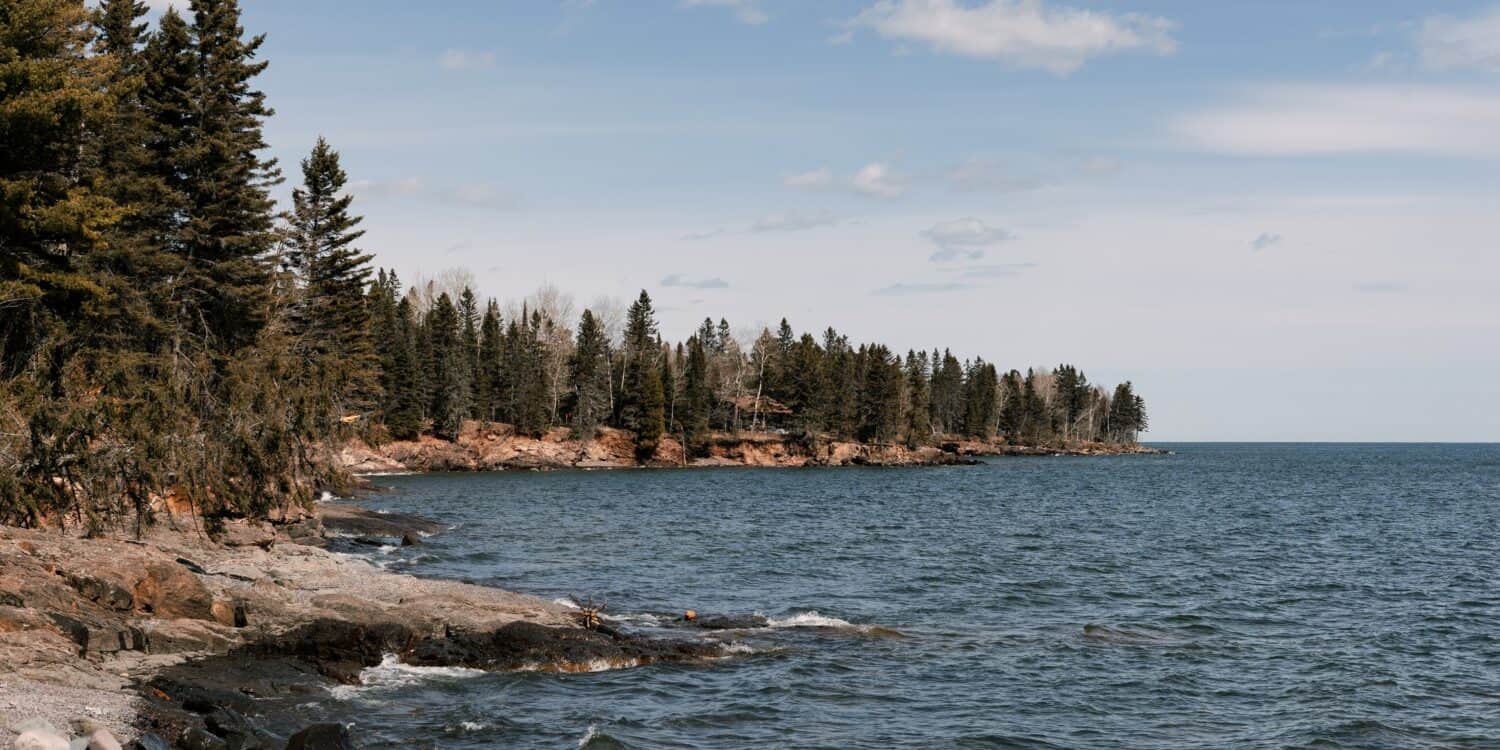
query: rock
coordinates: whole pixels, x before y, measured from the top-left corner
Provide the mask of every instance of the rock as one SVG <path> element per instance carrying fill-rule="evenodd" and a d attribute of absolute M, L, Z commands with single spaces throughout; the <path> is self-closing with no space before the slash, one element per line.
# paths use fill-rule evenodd
<path fill-rule="evenodd" d="M 195 573 L 179 564 L 157 562 L 148 564 L 143 578 L 136 586 L 134 593 L 137 608 L 164 618 L 183 618 L 207 620 L 212 618 L 212 597 L 208 589 Z"/>
<path fill-rule="evenodd" d="M 228 745 L 224 740 L 201 728 L 195 727 L 189 727 L 183 731 L 177 745 L 184 750 L 229 750 Z"/>
<path fill-rule="evenodd" d="M 33 729 L 23 732 L 17 737 L 12 746 L 16 750 L 71 750 L 69 742 L 55 733 L 40 729 Z"/>
<path fill-rule="evenodd" d="M 213 620 L 222 625 L 239 628 L 245 627 L 248 623 L 248 618 L 246 610 L 243 604 L 224 600 L 216 600 L 212 606 Z"/>
<path fill-rule="evenodd" d="M 125 750 L 171 750 L 170 746 L 163 739 L 156 735 L 151 733 L 145 733 L 129 743 L 125 746 Z"/>
<path fill-rule="evenodd" d="M 401 546 L 406 547 L 419 545 L 421 543 L 419 537 L 411 532 L 405 532 L 401 538 Z"/>
<path fill-rule="evenodd" d="M 315 724 L 300 731 L 293 735 L 288 742 L 285 750 L 351 750 L 355 747 L 347 728 L 340 724 Z"/>
<path fill-rule="evenodd" d="M 89 575 L 68 573 L 65 577 L 66 582 L 86 598 L 108 608 L 120 611 L 130 611 L 135 606 L 134 595 L 123 586 L 113 581 Z"/>
<path fill-rule="evenodd" d="M 89 737 L 77 737 L 69 742 L 69 750 L 87 750 L 89 741 Z"/>
<path fill-rule="evenodd" d="M 23 734 L 30 731 L 38 731 L 49 734 L 59 735 L 60 733 L 53 724 L 41 718 L 31 718 L 16 723 L 9 728 L 17 734 Z"/>
<path fill-rule="evenodd" d="M 122 746 L 108 730 L 104 729 L 98 729 L 88 736 L 86 746 L 86 750 L 122 750 Z"/>
<path fill-rule="evenodd" d="M 229 750 L 264 750 L 269 746 L 261 738 L 252 723 L 242 714 L 232 709 L 219 708 L 205 716 L 205 724 L 212 733 L 224 739 Z"/>
<path fill-rule="evenodd" d="M 140 629 L 117 622 L 104 621 L 82 615 L 76 617 L 57 613 L 47 613 L 56 628 L 79 645 L 80 654 L 107 654 L 122 651 L 140 650 L 144 648 L 145 639 Z"/>

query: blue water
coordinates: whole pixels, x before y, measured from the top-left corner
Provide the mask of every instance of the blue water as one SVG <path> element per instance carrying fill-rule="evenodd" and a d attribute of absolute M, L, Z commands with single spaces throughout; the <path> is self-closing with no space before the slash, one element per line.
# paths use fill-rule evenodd
<path fill-rule="evenodd" d="M 1292 445 L 1179 445 L 1169 457 L 1005 458 L 977 467 L 922 469 L 703 470 L 439 475 L 384 478 L 393 491 L 365 498 L 371 507 L 426 515 L 457 527 L 384 560 L 406 572 L 476 581 L 551 597 L 593 597 L 636 628 L 689 607 L 706 613 L 762 613 L 784 627 L 724 634 L 747 654 L 704 666 L 658 666 L 578 675 L 425 673 L 377 669 L 368 687 L 341 691 L 316 711 L 350 721 L 373 747 L 887 748 L 1500 748 L 1500 446 Z"/>

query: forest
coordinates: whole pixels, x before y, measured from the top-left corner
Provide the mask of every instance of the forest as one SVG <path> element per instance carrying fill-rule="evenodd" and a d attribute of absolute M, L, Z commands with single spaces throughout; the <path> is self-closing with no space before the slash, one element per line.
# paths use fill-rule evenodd
<path fill-rule="evenodd" d="M 210 526 L 227 517 L 268 514 L 348 483 L 331 448 L 354 436 L 377 442 L 429 435 L 452 438 L 469 419 L 501 421 L 533 436 L 563 426 L 585 440 L 601 425 L 634 431 L 638 452 L 649 457 L 665 434 L 679 437 L 691 456 L 720 434 L 769 429 L 809 443 L 832 439 L 924 445 L 959 436 L 1035 446 L 1084 441 L 1132 443 L 1147 426 L 1144 402 L 1129 382 L 1102 388 L 1073 365 L 1005 371 L 979 357 L 961 360 L 946 350 L 896 352 L 879 343 L 855 343 L 833 329 L 799 333 L 784 319 L 775 330 L 740 330 L 710 318 L 680 343 L 663 337 L 646 290 L 628 305 L 605 299 L 577 313 L 571 297 L 551 287 L 509 305 L 481 297 L 463 271 L 404 284 L 393 271 L 374 269 L 337 150 L 320 138 L 298 166 L 290 206 L 278 206 L 271 193 L 286 177 L 266 154 L 263 126 L 275 114 L 254 81 L 268 63 L 257 56 L 264 39 L 244 32 L 237 0 L 192 0 L 186 14 L 168 9 L 152 28 L 139 0 L 105 0 L 95 9 L 78 0 L 6 0 L 0 7 L 0 366 L 0 522 L 30 526 L 52 517 L 96 531 L 118 523 L 150 523 L 152 502 L 169 494 L 187 502 Z"/>

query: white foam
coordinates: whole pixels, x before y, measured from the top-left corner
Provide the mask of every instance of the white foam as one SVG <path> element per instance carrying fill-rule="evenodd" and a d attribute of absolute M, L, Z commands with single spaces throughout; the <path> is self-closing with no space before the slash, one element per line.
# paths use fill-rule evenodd
<path fill-rule="evenodd" d="M 600 731 L 596 725 L 591 724 L 588 728 L 583 738 L 579 740 L 577 747 L 583 748 L 600 736 Z"/>
<path fill-rule="evenodd" d="M 331 689 L 336 698 L 346 699 L 362 690 L 377 689 L 386 689 L 413 685 L 430 680 L 440 680 L 467 679 L 486 674 L 483 670 L 460 667 L 438 667 L 405 665 L 395 654 L 386 654 L 379 665 L 363 669 L 360 674 L 361 685 L 353 686 L 337 686 Z"/>
<path fill-rule="evenodd" d="M 565 608 L 577 610 L 579 607 L 573 600 L 563 597 L 559 597 L 551 601 L 555 604 L 565 607 Z"/>
<path fill-rule="evenodd" d="M 838 618 L 824 616 L 815 610 L 796 614 L 783 618 L 772 618 L 767 620 L 768 626 L 774 628 L 856 628 L 860 627 Z"/>
<path fill-rule="evenodd" d="M 661 624 L 661 618 L 656 615 L 649 613 L 633 614 L 605 615 L 604 619 L 608 621 L 636 624 L 642 625 L 648 627 L 659 627 Z"/>

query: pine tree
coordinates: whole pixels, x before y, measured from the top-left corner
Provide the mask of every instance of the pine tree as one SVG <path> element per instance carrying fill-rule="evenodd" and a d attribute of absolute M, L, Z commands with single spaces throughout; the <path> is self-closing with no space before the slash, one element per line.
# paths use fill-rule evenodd
<path fill-rule="evenodd" d="M 708 382 L 708 364 L 707 355 L 700 339 L 695 336 L 688 340 L 683 379 L 683 402 L 680 419 L 684 436 L 684 448 L 690 456 L 702 455 L 710 429 L 710 404 L 711 394 Z"/>
<path fill-rule="evenodd" d="M 549 402 L 545 380 L 543 344 L 540 337 L 543 321 L 540 311 L 533 311 L 529 323 L 521 328 L 520 358 L 521 368 L 517 374 L 520 381 L 520 397 L 515 425 L 520 434 L 538 436 L 546 432 Z"/>
<path fill-rule="evenodd" d="M 190 85 L 190 107 L 184 147 L 175 149 L 187 206 L 178 249 L 186 260 L 184 281 L 175 301 L 180 305 L 179 318 L 214 351 L 231 352 L 250 343 L 266 321 L 270 254 L 274 245 L 273 203 L 268 190 L 281 180 L 275 161 L 260 158 L 267 146 L 262 135 L 263 122 L 273 114 L 262 92 L 253 89 L 252 81 L 268 64 L 254 61 L 264 36 L 245 38 L 237 0 L 191 0 L 196 67 Z"/>
<path fill-rule="evenodd" d="M 497 419 L 497 413 L 500 404 L 501 364 L 504 342 L 502 319 L 497 301 L 490 299 L 480 326 L 478 352 L 478 363 L 476 368 L 475 405 L 480 419 L 490 421 Z"/>
<path fill-rule="evenodd" d="M 899 360 L 884 345 L 870 345 L 864 351 L 863 384 L 860 390 L 860 423 L 858 434 L 862 441 L 883 443 L 894 441 L 902 425 L 902 391 L 904 376 Z"/>
<path fill-rule="evenodd" d="M 998 421 L 999 413 L 997 372 L 994 366 L 977 358 L 970 368 L 965 382 L 965 408 L 963 424 L 965 434 L 971 437 L 987 440 L 993 437 Z"/>
<path fill-rule="evenodd" d="M 654 389 L 653 397 L 660 397 L 660 376 L 658 370 L 657 328 L 649 295 L 643 290 L 638 298 L 631 306 L 627 314 L 623 353 L 625 358 L 620 414 L 621 426 L 634 431 L 653 430 L 659 435 L 665 425 L 646 424 L 650 418 L 646 414 L 647 391 Z"/>
<path fill-rule="evenodd" d="M 469 378 L 470 371 L 463 355 L 459 316 L 456 308 L 447 293 L 443 293 L 435 303 L 427 318 L 431 346 L 428 370 L 433 387 L 429 411 L 434 423 L 433 430 L 436 435 L 452 440 L 456 439 L 462 428 L 463 421 L 469 413 L 471 396 Z"/>
<path fill-rule="evenodd" d="M 570 364 L 570 386 L 572 396 L 570 400 L 571 424 L 575 435 L 583 440 L 590 439 L 599 425 L 603 423 L 609 414 L 609 395 L 608 344 L 604 332 L 591 311 L 585 310 L 580 318 L 574 351 Z"/>
<path fill-rule="evenodd" d="M 353 197 L 344 192 L 348 180 L 337 154 L 321 136 L 309 156 L 300 163 L 304 184 L 292 191 L 293 208 L 283 262 L 301 285 L 293 324 L 299 350 L 313 360 L 334 397 L 344 404 L 342 411 L 373 409 L 380 396 L 378 360 L 371 336 L 371 314 L 364 291 L 371 275 L 369 263 L 372 257 L 354 246 L 365 233 L 357 228 L 363 219 L 350 213 Z"/>
<path fill-rule="evenodd" d="M 929 367 L 926 352 L 908 351 L 905 368 L 907 397 L 905 430 L 908 447 L 916 447 L 930 443 L 933 437 L 930 409 L 930 378 Z"/>
<path fill-rule="evenodd" d="M 417 345 L 418 331 L 410 298 L 403 298 L 396 306 L 390 370 L 387 374 L 387 405 L 385 415 L 385 423 L 392 436 L 398 439 L 414 439 L 421 433 L 424 397 L 421 374 L 423 369 Z"/>

